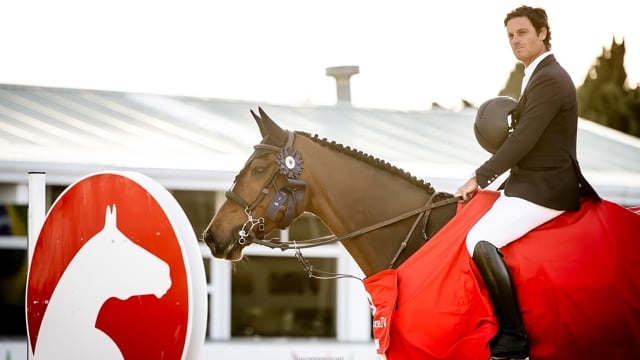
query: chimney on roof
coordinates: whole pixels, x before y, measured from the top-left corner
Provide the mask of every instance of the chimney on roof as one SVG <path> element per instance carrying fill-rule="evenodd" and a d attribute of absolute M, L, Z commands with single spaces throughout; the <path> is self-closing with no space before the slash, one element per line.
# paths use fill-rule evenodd
<path fill-rule="evenodd" d="M 359 66 L 338 66 L 326 68 L 326 75 L 334 77 L 336 81 L 337 99 L 337 104 L 346 104 L 351 105 L 351 101 L 350 80 L 351 76 L 359 73 Z"/>

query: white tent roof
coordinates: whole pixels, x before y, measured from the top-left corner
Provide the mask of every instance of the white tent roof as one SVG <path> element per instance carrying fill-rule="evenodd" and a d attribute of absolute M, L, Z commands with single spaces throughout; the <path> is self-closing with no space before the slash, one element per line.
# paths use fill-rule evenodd
<path fill-rule="evenodd" d="M 409 112 L 359 108 L 346 105 L 313 107 L 289 106 L 222 100 L 130 93 L 7 85 L 0 85 L 0 184 L 26 184 L 28 171 L 46 171 L 48 183 L 66 185 L 91 172 L 109 169 L 123 169 L 143 172 L 170 188 L 220 190 L 226 190 L 261 136 L 248 110 L 261 106 L 282 128 L 310 132 L 381 158 L 430 182 L 439 190 L 452 191 L 471 171 L 488 158 L 488 154 L 476 143 L 472 129 L 475 109 L 453 111 L 442 109 Z M 587 177 L 603 196 L 613 201 L 633 205 L 640 204 L 640 140 L 585 120 L 579 120 L 578 157 Z"/>

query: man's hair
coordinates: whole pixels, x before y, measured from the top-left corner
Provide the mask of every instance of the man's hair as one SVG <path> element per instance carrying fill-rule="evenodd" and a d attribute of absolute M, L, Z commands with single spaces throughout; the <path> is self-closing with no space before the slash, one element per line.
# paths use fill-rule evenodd
<path fill-rule="evenodd" d="M 547 35 L 543 42 L 548 50 L 551 49 L 551 30 L 549 26 L 548 21 L 547 15 L 545 10 L 541 8 L 535 8 L 528 6 L 523 5 L 515 9 L 506 15 L 504 22 L 505 27 L 510 19 L 518 17 L 527 17 L 536 30 L 537 33 L 539 34 L 543 27 L 547 29 Z"/>

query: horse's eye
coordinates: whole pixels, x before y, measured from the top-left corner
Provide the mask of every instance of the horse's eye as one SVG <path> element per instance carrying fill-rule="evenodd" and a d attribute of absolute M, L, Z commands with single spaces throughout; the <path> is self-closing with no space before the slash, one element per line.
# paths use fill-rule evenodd
<path fill-rule="evenodd" d="M 266 170 L 266 168 L 261 166 L 257 166 L 259 167 L 255 167 L 252 171 L 254 175 L 258 175 L 263 174 Z"/>

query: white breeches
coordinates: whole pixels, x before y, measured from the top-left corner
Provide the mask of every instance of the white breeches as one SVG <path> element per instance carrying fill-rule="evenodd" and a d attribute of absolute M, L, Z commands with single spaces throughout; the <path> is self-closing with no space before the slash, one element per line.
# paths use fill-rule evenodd
<path fill-rule="evenodd" d="M 516 240 L 535 228 L 562 214 L 564 211 L 547 208 L 520 198 L 506 196 L 503 191 L 500 191 L 500 195 L 488 212 L 480 218 L 476 224 L 472 227 L 467 235 L 466 244 L 469 254 L 473 257 L 473 252 L 477 243 L 484 240 L 490 243 L 496 247 L 500 248 Z"/>

